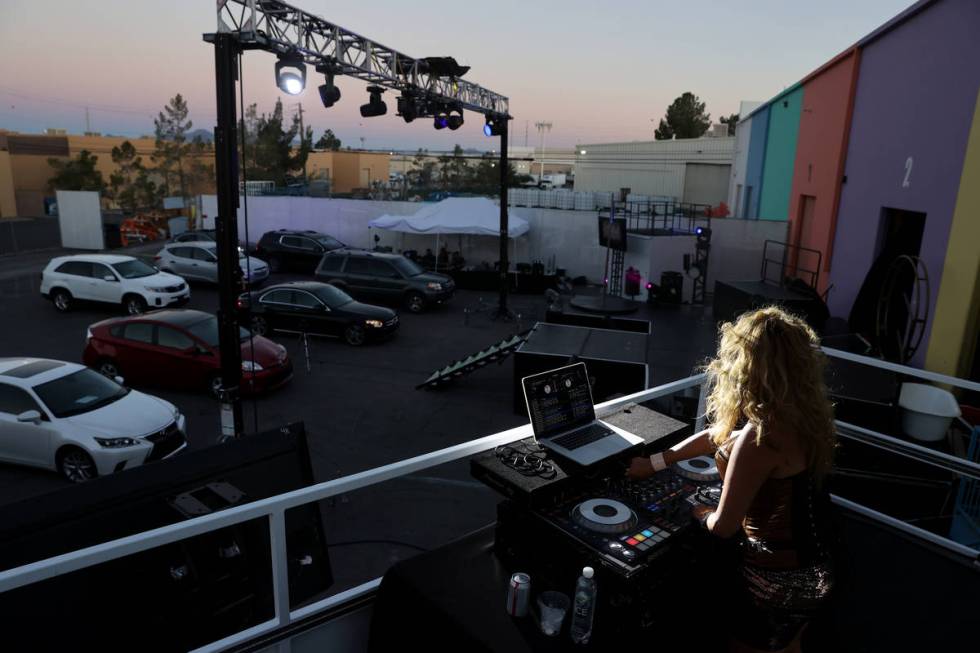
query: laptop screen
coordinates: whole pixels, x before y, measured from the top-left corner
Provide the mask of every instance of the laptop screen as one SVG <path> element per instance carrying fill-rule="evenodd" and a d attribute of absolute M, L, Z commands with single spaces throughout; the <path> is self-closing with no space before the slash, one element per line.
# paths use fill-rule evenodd
<path fill-rule="evenodd" d="M 596 419 L 585 364 L 577 363 L 573 365 L 526 377 L 522 381 L 530 418 L 536 438 L 549 437 L 592 422 Z"/>

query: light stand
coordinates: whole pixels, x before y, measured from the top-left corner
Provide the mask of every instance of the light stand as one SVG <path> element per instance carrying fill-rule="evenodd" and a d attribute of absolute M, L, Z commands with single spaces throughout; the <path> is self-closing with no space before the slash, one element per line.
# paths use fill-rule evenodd
<path fill-rule="evenodd" d="M 226 33 L 214 33 L 217 124 L 214 131 L 218 213 L 215 220 L 217 248 L 219 292 L 218 327 L 222 385 L 219 394 L 221 405 L 221 440 L 241 437 L 243 429 L 240 389 L 242 378 L 241 346 L 236 301 L 241 288 L 241 271 L 238 261 L 238 242 L 237 213 L 239 202 L 236 95 L 237 66 L 240 54 L 239 44 L 233 35 Z"/>
<path fill-rule="evenodd" d="M 499 293 L 498 306 L 491 316 L 494 320 L 514 321 L 517 317 L 515 313 L 508 308 L 509 279 L 509 260 L 508 255 L 509 233 L 508 198 L 508 173 L 509 169 L 508 148 L 509 116 L 502 116 L 500 120 L 499 130 L 500 140 L 500 220 L 499 243 Z"/>

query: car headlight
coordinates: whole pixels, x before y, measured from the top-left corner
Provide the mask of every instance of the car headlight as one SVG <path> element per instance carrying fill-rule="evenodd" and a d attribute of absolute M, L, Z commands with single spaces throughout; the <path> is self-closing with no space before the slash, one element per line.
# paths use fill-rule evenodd
<path fill-rule="evenodd" d="M 253 361 L 242 361 L 242 370 L 248 372 L 255 372 L 260 371 L 263 369 L 261 365 Z"/>
<path fill-rule="evenodd" d="M 383 321 L 379 320 L 370 319 L 365 321 L 365 325 L 371 327 L 375 328 L 379 328 L 383 327 Z"/>
<path fill-rule="evenodd" d="M 95 440 L 101 447 L 111 449 L 129 447 L 138 445 L 140 443 L 136 439 L 127 437 L 117 438 L 102 438 L 96 437 Z"/>
<path fill-rule="evenodd" d="M 428 282 L 426 285 L 427 289 L 432 290 L 438 291 L 442 290 L 442 284 L 437 282 Z"/>
<path fill-rule="evenodd" d="M 167 287 L 159 287 L 145 286 L 146 290 L 151 291 L 149 292 L 163 293 L 167 291 Z"/>

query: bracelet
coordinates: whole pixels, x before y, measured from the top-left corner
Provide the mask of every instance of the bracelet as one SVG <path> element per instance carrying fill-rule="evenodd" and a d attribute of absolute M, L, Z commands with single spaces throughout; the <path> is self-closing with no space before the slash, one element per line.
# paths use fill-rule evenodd
<path fill-rule="evenodd" d="M 654 454 L 649 457 L 654 472 L 658 472 L 664 469 L 666 469 L 667 465 L 663 452 L 659 452 Z"/>

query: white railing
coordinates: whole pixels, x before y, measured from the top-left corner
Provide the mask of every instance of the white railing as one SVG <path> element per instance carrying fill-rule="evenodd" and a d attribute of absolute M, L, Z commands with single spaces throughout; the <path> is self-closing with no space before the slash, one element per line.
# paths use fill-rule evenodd
<path fill-rule="evenodd" d="M 224 510 L 200 517 L 114 540 L 0 572 L 0 592 L 4 592 L 171 543 L 263 517 L 269 520 L 275 618 L 196 649 L 200 652 L 220 651 L 283 627 L 299 619 L 328 610 L 375 591 L 380 583 L 379 578 L 309 605 L 294 609 L 290 609 L 285 528 L 285 511 L 458 460 L 532 436 L 530 424 L 398 462 Z M 596 405 L 597 416 L 603 417 L 630 403 L 643 402 L 697 387 L 700 391 L 696 429 L 703 428 L 706 375 L 698 374 L 693 376 Z M 976 555 L 975 551 L 942 537 L 835 496 L 835 503 L 927 541 L 937 544 L 962 555 Z M 965 388 L 980 389 L 980 384 L 888 363 L 831 349 L 824 349 L 828 355 Z M 963 473 L 980 477 L 980 466 L 974 464 Z M 865 437 L 880 436 L 885 443 L 890 437 L 861 429 Z M 856 429 L 852 425 L 840 424 L 842 435 L 847 428 Z"/>

